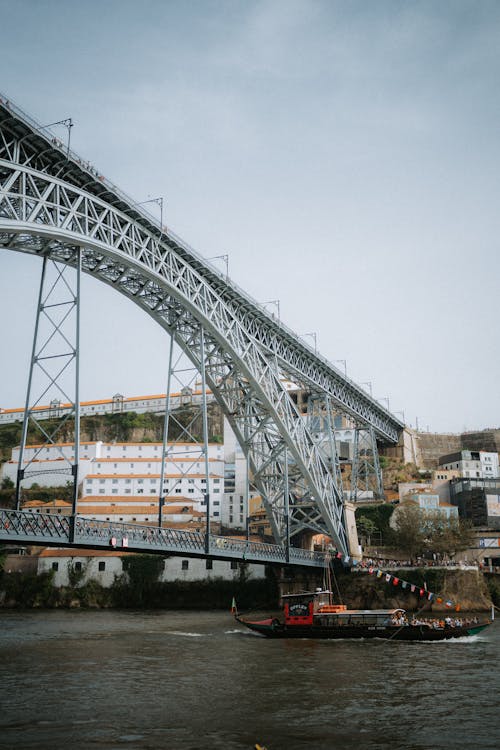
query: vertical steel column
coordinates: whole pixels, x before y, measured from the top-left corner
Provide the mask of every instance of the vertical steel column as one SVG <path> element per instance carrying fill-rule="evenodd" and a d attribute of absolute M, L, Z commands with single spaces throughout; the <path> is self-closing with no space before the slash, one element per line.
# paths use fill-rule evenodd
<path fill-rule="evenodd" d="M 378 450 L 375 433 L 373 426 L 374 425 L 370 425 L 370 434 L 372 447 L 373 457 L 373 463 L 375 475 L 376 487 L 376 491 L 379 497 L 379 498 L 383 499 L 385 495 L 383 485 L 382 470 L 381 472 Z"/>
<path fill-rule="evenodd" d="M 290 517 L 289 494 L 288 462 L 288 450 L 285 445 L 284 456 L 284 501 L 285 521 L 286 543 L 286 562 L 289 563 L 290 559 Z"/>
<path fill-rule="evenodd" d="M 250 497 L 249 487 L 250 465 L 250 458 L 248 450 L 245 457 L 246 470 L 245 487 L 245 497 L 246 519 L 246 537 L 248 543 L 250 534 L 250 524 L 249 519 L 250 515 L 249 502 Z"/>
<path fill-rule="evenodd" d="M 24 477 L 24 470 L 22 467 L 28 427 L 30 412 L 29 408 L 34 365 L 36 360 L 36 350 L 38 335 L 40 316 L 43 307 L 42 301 L 47 261 L 47 256 L 44 254 L 42 268 L 37 305 L 35 325 L 27 389 L 20 447 L 16 485 L 16 510 L 20 510 L 21 494 L 21 483 Z"/>
<path fill-rule="evenodd" d="M 80 303 L 81 281 L 81 249 L 77 247 L 76 254 L 77 252 L 76 272 L 77 276 L 76 283 L 76 298 L 75 303 L 76 307 L 75 356 L 75 395 L 74 408 L 75 412 L 74 443 L 74 462 L 72 467 L 73 483 L 72 510 L 72 516 L 70 526 L 70 541 L 73 542 L 75 537 L 78 491 L 80 447 L 80 406 L 79 383 L 80 347 Z"/>
<path fill-rule="evenodd" d="M 359 429 L 356 425 L 354 429 L 353 454 L 351 469 L 350 494 L 350 502 L 356 502 L 357 500 L 360 454 L 359 441 Z"/>
<path fill-rule="evenodd" d="M 325 402 L 327 418 L 327 431 L 330 448 L 330 455 L 332 463 L 332 469 L 334 474 L 335 480 L 340 497 L 345 501 L 342 478 L 334 428 L 332 424 L 332 410 L 330 396 L 327 394 L 325 398 Z"/>
<path fill-rule="evenodd" d="M 170 403 L 171 383 L 172 365 L 174 342 L 174 335 L 172 330 L 170 338 L 170 344 L 167 379 L 164 422 L 162 449 L 162 457 L 160 473 L 159 509 L 158 512 L 158 525 L 161 529 L 163 516 L 164 494 L 165 462 L 168 450 L 168 436 L 170 412 Z"/>
<path fill-rule="evenodd" d="M 202 409 L 203 431 L 204 450 L 205 462 L 206 490 L 205 494 L 206 518 L 205 552 L 209 555 L 210 547 L 210 487 L 208 445 L 208 428 L 207 409 L 206 386 L 205 359 L 205 345 L 203 328 L 200 328 L 200 364 L 202 384 Z"/>

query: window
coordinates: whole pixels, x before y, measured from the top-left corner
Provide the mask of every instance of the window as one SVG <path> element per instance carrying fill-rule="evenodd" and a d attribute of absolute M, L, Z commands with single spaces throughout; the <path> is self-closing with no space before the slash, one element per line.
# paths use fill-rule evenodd
<path fill-rule="evenodd" d="M 118 492 L 118 490 L 116 489 L 112 489 L 112 494 L 117 494 Z"/>
<path fill-rule="evenodd" d="M 175 493 L 178 494 L 182 493 L 181 492 L 181 488 L 179 487 L 175 489 Z"/>
<path fill-rule="evenodd" d="M 213 568 L 213 560 L 209 559 L 207 559 L 206 562 L 206 569 L 208 570 L 212 570 Z"/>
<path fill-rule="evenodd" d="M 231 570 L 234 570 L 238 569 L 238 562 L 236 561 L 231 561 Z"/>
<path fill-rule="evenodd" d="M 118 484 L 118 480 L 117 479 L 113 479 L 112 482 L 112 484 Z"/>
<path fill-rule="evenodd" d="M 105 479 L 100 479 L 99 482 L 101 484 L 105 484 Z"/>
<path fill-rule="evenodd" d="M 99 490 L 99 494 L 105 494 L 106 490 L 104 488 Z"/>
<path fill-rule="evenodd" d="M 77 571 L 81 571 L 82 569 L 82 562 L 80 561 L 76 561 L 74 565 L 74 570 Z"/>
<path fill-rule="evenodd" d="M 126 479 L 125 482 L 127 484 L 131 484 L 131 479 Z"/>
<path fill-rule="evenodd" d="M 220 489 L 218 488 L 214 488 L 213 491 L 214 494 L 220 493 Z"/>
<path fill-rule="evenodd" d="M 187 560 L 182 560 L 182 570 L 188 570 L 189 568 L 189 561 Z"/>
<path fill-rule="evenodd" d="M 98 566 L 98 570 L 100 571 L 104 571 L 106 563 L 103 561 L 99 561 Z"/>
<path fill-rule="evenodd" d="M 137 482 L 139 484 L 144 484 L 144 480 L 142 479 L 138 479 Z"/>
<path fill-rule="evenodd" d="M 194 488 L 189 488 L 188 491 L 188 493 L 193 494 L 194 494 Z"/>
<path fill-rule="evenodd" d="M 213 514 L 214 517 L 219 517 L 220 513 L 217 511 L 216 510 Z"/>
<path fill-rule="evenodd" d="M 57 563 L 59 562 L 53 562 L 52 565 L 52 570 L 54 571 L 58 571 L 59 564 Z"/>

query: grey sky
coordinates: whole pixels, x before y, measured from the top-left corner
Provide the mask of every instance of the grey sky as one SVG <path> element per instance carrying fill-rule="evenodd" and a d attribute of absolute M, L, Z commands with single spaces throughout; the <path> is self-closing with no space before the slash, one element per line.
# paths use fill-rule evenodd
<path fill-rule="evenodd" d="M 407 420 L 444 432 L 500 425 L 498 306 L 499 269 L 499 155 L 500 5 L 496 2 L 349 2 L 321 1 L 205 2 L 25 0 L 17 3 L 0 0 L 0 89 L 43 124 L 69 116 L 76 122 L 71 138 L 75 149 L 138 201 L 161 195 L 166 199 L 165 222 L 207 257 L 229 252 L 229 275 L 259 301 L 279 299 L 282 319 L 299 333 L 316 331 L 319 351 L 331 360 L 347 360 L 348 374 L 359 382 L 371 380 L 375 397 L 389 396 L 392 410 L 404 409 Z M 142 312 L 92 280 L 85 281 L 82 398 L 160 392 L 165 386 L 165 336 Z M 0 406 L 22 405 L 39 265 L 32 259 L 7 251 L 0 253 L 0 311 L 3 320 Z"/>

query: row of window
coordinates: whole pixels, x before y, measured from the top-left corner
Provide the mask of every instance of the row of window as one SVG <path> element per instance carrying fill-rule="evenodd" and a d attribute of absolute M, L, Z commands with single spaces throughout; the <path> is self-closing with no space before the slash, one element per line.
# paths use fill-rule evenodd
<path fill-rule="evenodd" d="M 106 570 L 106 565 L 105 561 L 98 561 L 98 570 L 101 572 Z M 189 570 L 189 560 L 182 560 L 181 566 L 182 570 Z M 74 562 L 74 571 L 82 571 L 82 565 L 81 561 Z M 206 562 L 206 570 L 213 570 L 213 560 L 207 559 Z M 52 571 L 59 571 L 59 562 L 52 562 Z M 231 561 L 230 566 L 233 571 L 238 568 L 238 561 Z M 165 562 L 165 568 L 167 563 Z"/>

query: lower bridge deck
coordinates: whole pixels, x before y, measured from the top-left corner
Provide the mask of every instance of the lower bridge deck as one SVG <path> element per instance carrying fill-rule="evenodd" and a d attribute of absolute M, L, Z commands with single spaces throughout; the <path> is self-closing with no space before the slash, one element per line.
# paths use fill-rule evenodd
<path fill-rule="evenodd" d="M 105 548 L 125 551 L 228 560 L 234 560 L 265 564 L 282 564 L 320 568 L 325 566 L 328 554 L 294 547 L 288 549 L 284 546 L 197 532 L 96 520 L 80 516 L 64 516 L 53 514 L 44 514 L 6 509 L 0 509 L 0 543 L 23 544 L 51 547 L 84 548 L 99 550 Z"/>

